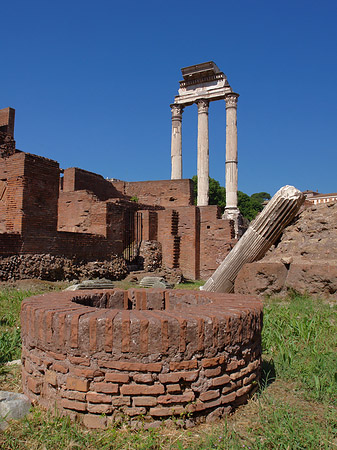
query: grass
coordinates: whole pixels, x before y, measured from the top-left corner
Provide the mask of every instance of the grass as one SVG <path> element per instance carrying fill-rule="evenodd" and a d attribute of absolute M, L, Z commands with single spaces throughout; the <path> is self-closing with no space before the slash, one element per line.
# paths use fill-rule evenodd
<path fill-rule="evenodd" d="M 260 391 L 245 405 L 239 408 L 235 414 L 215 425 L 203 425 L 188 430 L 166 425 L 158 429 L 134 431 L 123 425 L 102 431 L 89 431 L 68 419 L 35 407 L 23 421 L 13 421 L 10 427 L 0 435 L 0 450 L 64 450 L 73 449 L 178 450 L 235 450 L 239 449 L 272 450 L 337 449 L 337 309 L 337 305 L 303 296 L 292 295 L 286 299 L 271 298 L 265 300 L 263 339 L 263 377 Z M 7 345 L 3 337 L 3 347 L 7 353 L 0 352 L 2 360 L 16 358 L 19 353 L 19 344 L 17 339 L 18 314 L 21 300 L 29 293 L 19 293 L 8 289 L 0 293 L 0 329 L 12 333 Z M 17 367 L 0 369 L 0 389 L 17 390 L 20 384 L 20 373 Z M 186 288 L 198 288 L 200 284 L 190 283 Z"/>

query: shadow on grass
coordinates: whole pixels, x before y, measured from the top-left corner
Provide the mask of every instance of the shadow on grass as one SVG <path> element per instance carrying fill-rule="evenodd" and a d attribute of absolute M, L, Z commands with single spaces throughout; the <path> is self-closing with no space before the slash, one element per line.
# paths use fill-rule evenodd
<path fill-rule="evenodd" d="M 274 382 L 276 379 L 276 374 L 274 361 L 271 359 L 269 360 L 263 359 L 262 364 L 262 370 L 260 383 L 259 392 L 261 392 Z"/>

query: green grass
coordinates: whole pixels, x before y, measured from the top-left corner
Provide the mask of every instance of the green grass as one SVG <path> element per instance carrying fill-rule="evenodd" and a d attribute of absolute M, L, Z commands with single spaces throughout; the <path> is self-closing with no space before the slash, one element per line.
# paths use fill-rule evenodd
<path fill-rule="evenodd" d="M 264 301 L 263 360 L 264 373 L 260 391 L 233 415 L 216 425 L 204 425 L 187 430 L 165 425 L 158 429 L 134 431 L 124 425 L 97 431 L 89 431 L 65 417 L 60 417 L 37 406 L 23 421 L 15 422 L 0 436 L 0 450 L 60 450 L 77 449 L 172 450 L 243 450 L 330 450 L 337 449 L 337 305 L 303 296 L 292 295 L 286 299 L 271 298 Z M 20 303 L 30 292 L 0 291 L 0 356 L 3 361 L 17 358 L 20 351 L 18 332 Z M 17 389 L 20 379 L 19 370 L 7 368 L 0 377 L 0 389 Z M 198 289 L 201 283 L 187 283 L 184 288 Z"/>
<path fill-rule="evenodd" d="M 22 300 L 27 297 L 34 295 L 29 291 L 19 291 L 12 289 L 7 289 L 0 291 L 0 365 L 8 361 L 20 358 L 21 352 L 20 325 L 20 309 Z"/>
<path fill-rule="evenodd" d="M 337 305 L 331 305 L 320 300 L 314 300 L 308 297 L 293 295 L 287 302 L 275 298 L 267 303 L 264 308 L 263 349 L 265 359 L 274 366 L 276 375 L 288 380 L 297 380 L 310 398 L 322 401 L 329 401 L 337 405 Z"/>

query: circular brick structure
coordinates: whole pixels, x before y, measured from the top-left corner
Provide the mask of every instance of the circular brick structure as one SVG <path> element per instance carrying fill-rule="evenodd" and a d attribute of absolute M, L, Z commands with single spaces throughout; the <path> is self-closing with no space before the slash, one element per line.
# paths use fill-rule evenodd
<path fill-rule="evenodd" d="M 260 372 L 261 356 L 262 303 L 251 296 L 212 293 L 203 291 L 147 289 L 130 289 L 126 291 L 115 289 L 111 290 L 49 293 L 24 300 L 21 313 L 22 334 L 23 390 L 29 398 L 47 408 L 56 408 L 74 417 L 79 416 L 85 425 L 93 428 L 104 427 L 109 423 L 123 419 L 135 425 L 141 415 L 144 426 L 153 426 L 161 420 L 176 416 L 189 424 L 215 420 L 230 412 L 236 406 L 246 401 L 256 387 Z"/>

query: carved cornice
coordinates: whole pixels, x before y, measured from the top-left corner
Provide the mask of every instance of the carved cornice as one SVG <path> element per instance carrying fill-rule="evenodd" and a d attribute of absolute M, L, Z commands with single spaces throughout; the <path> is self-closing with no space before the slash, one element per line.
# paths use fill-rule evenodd
<path fill-rule="evenodd" d="M 234 93 L 227 93 L 225 96 L 226 108 L 237 108 L 237 103 L 239 95 L 240 94 Z"/>
<path fill-rule="evenodd" d="M 209 105 L 209 101 L 205 99 L 200 99 L 196 101 L 198 108 L 198 114 L 204 113 L 208 113 Z"/>
<path fill-rule="evenodd" d="M 170 105 L 172 114 L 172 119 L 175 118 L 182 118 L 182 114 L 184 109 L 184 106 L 180 104 L 176 104 L 174 103 Z"/>

